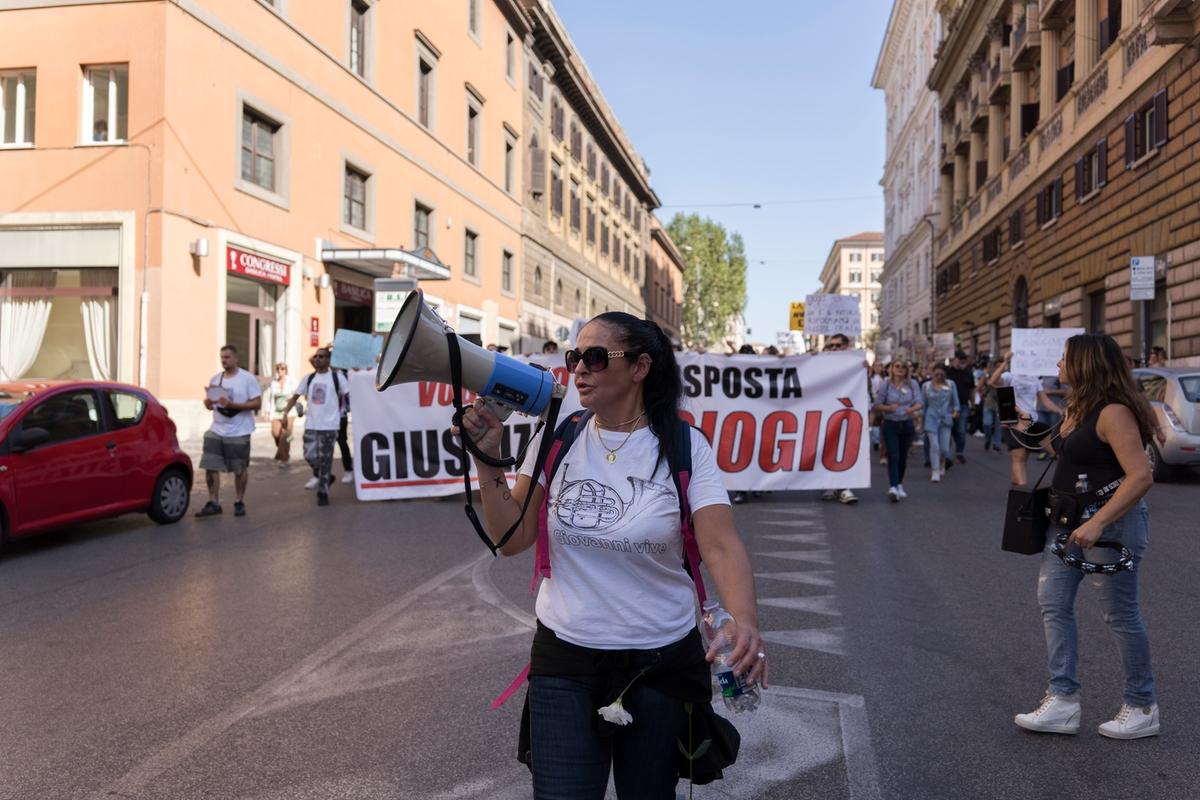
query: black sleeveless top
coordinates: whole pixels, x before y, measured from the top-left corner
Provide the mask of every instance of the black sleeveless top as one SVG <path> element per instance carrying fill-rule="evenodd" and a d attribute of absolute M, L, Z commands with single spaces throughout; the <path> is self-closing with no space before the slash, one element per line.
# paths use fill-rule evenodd
<path fill-rule="evenodd" d="M 1100 406 L 1087 415 L 1066 437 L 1056 438 L 1055 444 L 1058 460 L 1052 483 L 1053 489 L 1072 494 L 1079 475 L 1086 473 L 1090 492 L 1102 498 L 1109 496 L 1115 491 L 1116 485 L 1124 476 L 1124 471 L 1111 447 L 1100 439 L 1096 430 L 1097 423 L 1104 406 Z"/>

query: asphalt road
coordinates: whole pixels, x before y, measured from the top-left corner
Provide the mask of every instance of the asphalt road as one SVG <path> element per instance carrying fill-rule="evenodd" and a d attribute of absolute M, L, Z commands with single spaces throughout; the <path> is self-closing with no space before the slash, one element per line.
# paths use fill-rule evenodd
<path fill-rule="evenodd" d="M 247 800 L 530 798 L 528 773 L 514 759 L 520 696 L 497 712 L 487 705 L 527 661 L 531 621 L 530 556 L 493 561 L 466 526 L 458 500 L 357 504 L 348 486 L 335 487 L 332 506 L 318 510 L 298 465 L 285 472 L 256 463 L 245 520 L 224 516 L 161 528 L 138 516 L 96 523 L 10 546 L 0 557 L 0 786 L 2 800 L 243 798 Z M 1200 798 L 1200 694 L 1193 685 L 1200 653 L 1195 617 L 1200 557 L 1192 543 L 1200 482 L 1193 474 L 1151 493 L 1151 546 L 1141 576 L 1165 731 L 1158 739 L 1115 743 L 1094 732 L 1120 705 L 1120 664 L 1092 597 L 1080 594 L 1084 728 L 1078 737 L 1037 736 L 1013 727 L 1011 716 L 1036 706 L 1045 686 L 1043 643 L 1034 594 L 1038 559 L 1002 553 L 998 548 L 1008 456 L 982 452 L 978 439 L 970 441 L 969 461 L 933 486 L 918 465 L 906 483 L 912 498 L 891 506 L 879 490 L 863 490 L 858 506 L 821 503 L 814 493 L 775 494 L 737 508 L 738 524 L 752 554 L 772 662 L 772 686 L 760 711 L 735 719 L 744 736 L 743 754 L 725 781 L 695 789 L 700 798 L 1164 798 Z"/>

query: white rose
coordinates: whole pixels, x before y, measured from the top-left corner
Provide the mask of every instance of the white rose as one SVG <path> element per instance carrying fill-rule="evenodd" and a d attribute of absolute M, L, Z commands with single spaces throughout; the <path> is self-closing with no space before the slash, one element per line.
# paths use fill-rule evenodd
<path fill-rule="evenodd" d="M 626 725 L 632 722 L 632 715 L 624 709 L 621 698 L 619 698 L 614 702 L 607 706 L 601 708 L 597 711 L 606 721 L 618 725 Z"/>

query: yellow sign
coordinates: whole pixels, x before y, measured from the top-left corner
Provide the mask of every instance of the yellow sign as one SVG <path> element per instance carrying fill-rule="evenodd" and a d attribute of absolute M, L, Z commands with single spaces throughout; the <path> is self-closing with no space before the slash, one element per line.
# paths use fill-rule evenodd
<path fill-rule="evenodd" d="M 790 305 L 790 325 L 789 330 L 796 331 L 802 331 L 804 328 L 805 306 L 805 302 L 792 302 Z"/>

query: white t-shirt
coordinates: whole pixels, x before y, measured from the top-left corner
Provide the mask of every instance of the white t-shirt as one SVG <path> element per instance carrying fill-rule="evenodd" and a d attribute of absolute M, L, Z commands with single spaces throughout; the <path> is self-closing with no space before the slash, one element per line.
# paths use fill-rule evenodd
<path fill-rule="evenodd" d="M 233 377 L 229 377 L 222 371 L 213 376 L 209 386 L 221 386 L 229 391 L 230 402 L 244 403 L 261 396 L 262 390 L 255 376 L 243 369 L 239 369 Z M 254 411 L 244 410 L 232 417 L 228 417 L 218 412 L 215 404 L 212 412 L 213 420 L 210 430 L 217 435 L 224 437 L 239 437 L 253 434 L 255 427 Z"/>
<path fill-rule="evenodd" d="M 308 402 L 305 430 L 338 431 L 340 426 L 340 398 L 336 397 L 338 387 L 344 397 L 348 391 L 348 379 L 340 375 L 336 388 L 331 370 L 324 373 L 311 373 L 305 376 L 296 387 L 294 394 L 306 396 Z"/>
<path fill-rule="evenodd" d="M 536 602 L 536 617 L 561 638 L 576 645 L 599 649 L 654 649 L 682 639 L 696 624 L 695 584 L 684 570 L 678 496 L 665 457 L 655 470 L 659 441 L 649 427 L 636 430 L 618 452 L 615 463 L 606 461 L 608 451 L 599 444 L 594 419 L 590 419 L 558 466 L 549 495 L 548 526 L 552 576 L 542 582 Z M 692 469 L 687 496 L 693 513 L 709 505 L 730 503 L 710 446 L 701 432 L 691 429 Z M 610 449 L 621 445 L 626 433 L 604 432 L 604 440 Z M 531 475 L 534 458 L 527 457 L 520 474 Z M 529 453 L 536 453 L 540 436 L 531 443 Z"/>
<path fill-rule="evenodd" d="M 1016 404 L 1019 410 L 1031 416 L 1033 421 L 1037 421 L 1039 416 L 1038 411 L 1038 395 L 1042 388 L 1041 378 L 1023 375 L 1015 375 L 1010 372 L 1004 372 L 1001 377 L 1003 385 L 1013 387 Z"/>

